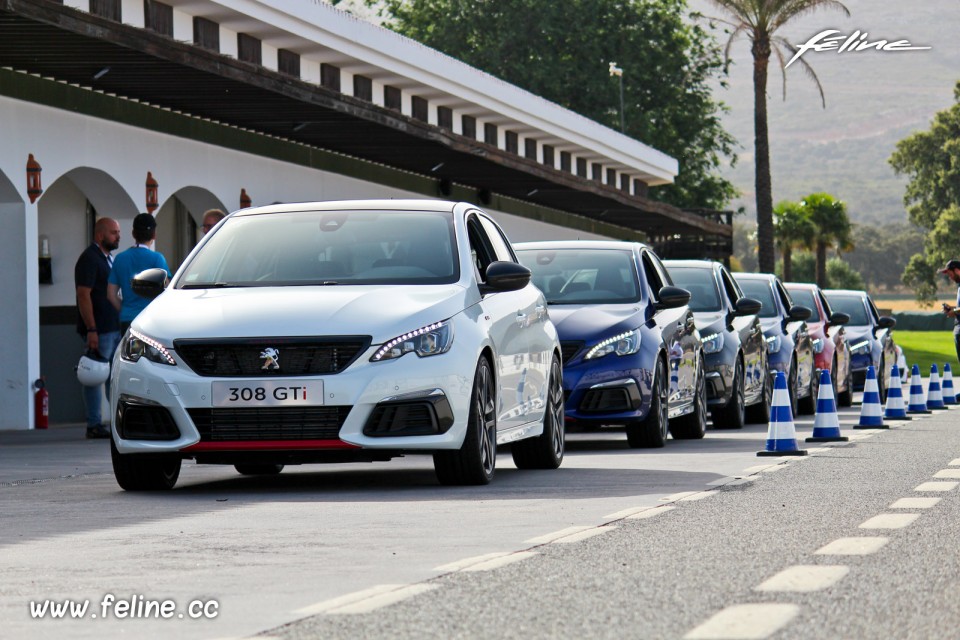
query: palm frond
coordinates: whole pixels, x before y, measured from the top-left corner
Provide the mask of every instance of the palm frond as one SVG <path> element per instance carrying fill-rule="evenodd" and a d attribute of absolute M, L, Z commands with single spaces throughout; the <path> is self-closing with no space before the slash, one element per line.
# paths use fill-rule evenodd
<path fill-rule="evenodd" d="M 840 0 L 789 0 L 779 3 L 774 0 L 774 4 L 780 5 L 769 25 L 770 32 L 774 33 L 787 23 L 797 18 L 808 15 L 820 10 L 838 10 L 848 17 L 852 14 Z"/>
<path fill-rule="evenodd" d="M 807 75 L 813 80 L 819 92 L 823 108 L 826 107 L 824 90 L 813 68 L 801 57 L 796 60 Z M 796 52 L 795 48 L 783 36 L 777 36 L 772 40 L 773 48 L 776 52 L 781 63 L 781 71 L 785 73 L 785 64 L 783 64 L 783 58 L 781 46 L 794 53 Z"/>
<path fill-rule="evenodd" d="M 730 53 L 735 40 L 746 31 L 748 27 L 745 25 L 740 25 L 733 31 L 728 40 L 724 49 L 725 62 L 729 62 L 731 58 Z"/>

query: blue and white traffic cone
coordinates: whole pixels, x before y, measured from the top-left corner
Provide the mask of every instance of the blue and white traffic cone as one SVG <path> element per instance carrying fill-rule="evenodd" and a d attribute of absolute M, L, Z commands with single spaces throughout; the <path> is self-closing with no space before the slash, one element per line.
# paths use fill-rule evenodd
<path fill-rule="evenodd" d="M 947 408 L 944 403 L 941 390 L 937 365 L 934 362 L 931 367 L 930 377 L 928 383 L 928 391 L 926 407 L 931 410 L 943 410 Z"/>
<path fill-rule="evenodd" d="M 885 420 L 892 420 L 899 421 L 912 419 L 906 413 L 906 408 L 904 403 L 902 389 L 900 379 L 900 372 L 899 368 L 896 364 L 892 366 L 890 386 L 888 393 L 884 414 L 883 416 Z"/>
<path fill-rule="evenodd" d="M 777 372 L 774 389 L 765 450 L 757 453 L 758 456 L 798 456 L 807 455 L 807 451 L 799 448 L 797 441 L 786 378 L 783 372 Z"/>
<path fill-rule="evenodd" d="M 825 442 L 848 441 L 848 438 L 840 435 L 840 428 L 832 382 L 829 370 L 824 368 L 820 375 L 820 382 L 817 400 L 816 413 L 812 436 L 807 438 L 805 442 Z"/>
<path fill-rule="evenodd" d="M 949 363 L 945 363 L 944 368 L 944 375 L 942 385 L 943 402 L 947 405 L 952 405 L 957 404 L 956 394 L 953 386 L 953 382 L 951 366 Z"/>
<path fill-rule="evenodd" d="M 872 365 L 868 367 L 864 386 L 863 399 L 861 405 L 861 411 L 859 423 L 853 427 L 856 429 L 884 429 L 890 426 L 883 424 L 882 408 L 880 399 L 879 388 L 874 367 Z"/>
<path fill-rule="evenodd" d="M 920 374 L 919 366 L 915 364 L 912 368 L 911 375 L 910 393 L 907 414 L 928 414 L 933 412 L 927 409 L 926 400 L 922 384 L 922 380 Z"/>

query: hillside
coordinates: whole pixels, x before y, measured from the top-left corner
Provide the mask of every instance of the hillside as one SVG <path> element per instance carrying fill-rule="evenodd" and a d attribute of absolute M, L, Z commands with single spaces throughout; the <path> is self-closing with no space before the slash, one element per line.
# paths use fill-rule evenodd
<path fill-rule="evenodd" d="M 906 220 L 902 202 L 904 179 L 895 176 L 887 161 L 897 142 L 912 131 L 927 128 L 933 115 L 953 103 L 952 89 L 960 78 L 960 3 L 955 0 L 926 0 L 921 3 L 905 3 L 900 0 L 845 0 L 852 16 L 825 10 L 806 17 L 782 33 L 795 45 L 826 29 L 836 29 L 847 35 L 857 30 L 868 32 L 872 41 L 905 39 L 918 46 L 931 46 L 932 50 L 896 53 L 869 51 L 851 53 L 809 52 L 803 57 L 815 70 L 825 91 L 827 106 L 824 110 L 815 86 L 796 62 L 787 72 L 787 100 L 783 102 L 781 73 L 772 69 L 768 80 L 772 176 L 775 200 L 796 199 L 813 191 L 826 190 L 846 201 L 853 221 L 882 223 Z M 737 166 L 725 173 L 745 195 L 733 205 L 744 206 L 752 220 L 754 210 L 752 61 L 748 39 L 743 39 L 733 46 L 729 88 L 716 87 L 715 96 L 731 108 L 724 118 L 725 125 L 742 146 Z M 723 15 L 709 0 L 690 0 L 691 9 L 719 18 Z M 724 45 L 727 36 L 716 29 L 717 39 Z"/>

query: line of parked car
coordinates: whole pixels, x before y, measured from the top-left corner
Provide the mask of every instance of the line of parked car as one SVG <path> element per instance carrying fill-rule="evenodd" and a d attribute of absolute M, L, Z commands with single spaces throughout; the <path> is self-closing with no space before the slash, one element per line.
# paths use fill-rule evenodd
<path fill-rule="evenodd" d="M 821 291 L 816 285 L 785 283 L 770 274 L 730 273 L 722 263 L 698 260 L 661 260 L 647 244 L 611 241 L 510 242 L 492 218 L 469 203 L 392 200 L 276 205 L 234 212 L 203 238 L 168 284 L 161 270 L 144 271 L 133 280 L 136 293 L 155 300 L 134 321 L 116 353 L 111 380 L 113 465 L 118 482 L 126 490 L 172 489 L 184 459 L 235 466 L 242 475 L 274 474 L 290 464 L 384 460 L 413 453 L 432 454 L 438 479 L 445 484 L 485 484 L 494 477 L 497 446 L 509 444 L 518 469 L 555 469 L 562 463 L 566 429 L 623 426 L 630 447 L 662 447 L 667 439 L 703 439 L 710 419 L 717 430 L 768 422 L 775 374 L 786 374 L 794 412 L 814 413 L 821 370 L 829 369 L 839 405 L 849 405 L 871 364 L 881 373 L 882 398 L 896 357 L 891 318 L 881 317 L 865 291 Z"/>

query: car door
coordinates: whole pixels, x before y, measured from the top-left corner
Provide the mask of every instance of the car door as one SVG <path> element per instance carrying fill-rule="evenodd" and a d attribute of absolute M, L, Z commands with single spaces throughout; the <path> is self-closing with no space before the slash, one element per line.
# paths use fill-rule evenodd
<path fill-rule="evenodd" d="M 700 347 L 700 338 L 695 326 L 694 317 L 687 304 L 673 309 L 662 309 L 655 314 L 654 320 L 660 328 L 667 351 L 670 370 L 670 413 L 672 417 L 693 402 L 696 392 L 696 373 L 697 359 Z M 644 249 L 641 253 L 641 267 L 651 292 L 652 299 L 656 300 L 662 286 L 672 286 L 672 281 L 657 257 L 652 251 Z"/>
<path fill-rule="evenodd" d="M 532 283 L 517 291 L 492 293 L 485 296 L 483 301 L 484 309 L 491 318 L 491 337 L 497 352 L 496 368 L 501 391 L 498 396 L 498 429 L 505 430 L 542 418 L 545 402 L 546 382 L 552 354 L 552 343 L 543 329 L 548 317 L 543 295 Z M 487 216 L 475 214 L 468 221 L 472 251 L 475 243 L 479 261 L 483 269 L 492 261 L 518 262 L 501 229 Z"/>
<path fill-rule="evenodd" d="M 815 367 L 812 345 L 805 320 L 791 321 L 789 317 L 789 313 L 794 304 L 788 293 L 779 280 L 775 280 L 774 287 L 777 295 L 781 302 L 787 317 L 786 326 L 786 332 L 794 336 L 794 347 L 796 360 L 798 368 L 798 375 L 797 380 L 798 390 L 811 388 Z"/>
<path fill-rule="evenodd" d="M 828 301 L 819 288 L 815 292 L 816 297 L 819 301 L 827 328 L 825 332 L 827 338 L 833 342 L 835 349 L 836 368 L 833 374 L 835 387 L 839 387 L 846 380 L 849 373 L 850 363 L 849 349 L 846 343 L 846 333 L 843 325 L 836 325 L 829 322 L 834 312 Z"/>
<path fill-rule="evenodd" d="M 744 364 L 745 399 L 749 402 L 758 397 L 763 392 L 768 370 L 766 359 L 766 345 L 761 324 L 757 314 L 741 316 L 732 315 L 730 323 L 731 330 L 739 335 Z M 725 294 L 731 301 L 731 310 L 735 309 L 736 301 L 745 296 L 733 278 L 725 268 L 719 267 L 721 284 Z"/>
<path fill-rule="evenodd" d="M 892 366 L 897 360 L 896 349 L 892 333 L 892 329 L 878 328 L 880 320 L 880 315 L 878 310 L 870 297 L 868 295 L 866 300 L 872 320 L 873 325 L 872 330 L 881 345 L 881 351 L 883 355 L 883 371 L 880 370 L 880 362 L 874 363 L 877 367 L 876 376 L 883 376 L 885 390 L 890 388 L 890 377 Z"/>

